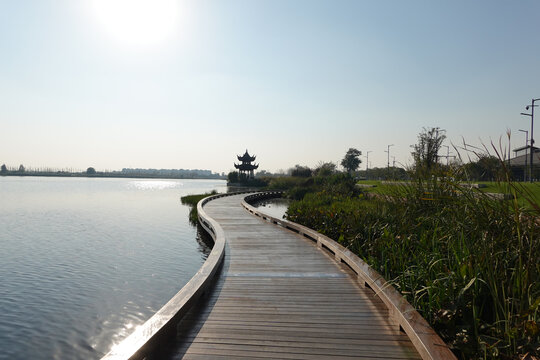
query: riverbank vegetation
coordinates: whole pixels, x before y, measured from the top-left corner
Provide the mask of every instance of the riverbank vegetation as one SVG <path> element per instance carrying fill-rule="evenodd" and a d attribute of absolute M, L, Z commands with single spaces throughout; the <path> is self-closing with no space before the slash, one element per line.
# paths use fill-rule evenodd
<path fill-rule="evenodd" d="M 357 196 L 353 197 L 326 190 L 308 194 L 302 200 L 291 203 L 288 212 L 288 219 L 306 225 L 336 240 L 356 253 L 395 285 L 413 306 L 428 320 L 446 342 L 463 358 L 496 358 L 501 354 L 538 353 L 538 307 L 540 300 L 539 275 L 540 246 L 537 214 L 525 212 L 515 207 L 513 202 L 494 200 L 472 189 L 463 190 L 454 184 L 444 181 L 432 181 L 404 185 L 396 196 L 375 197 Z"/>
<path fill-rule="evenodd" d="M 199 201 L 209 196 L 216 195 L 217 191 L 213 190 L 213 191 L 202 194 L 189 195 L 181 197 L 181 204 L 190 206 L 189 220 L 192 225 L 198 225 L 198 216 L 197 205 Z"/>
<path fill-rule="evenodd" d="M 496 200 L 481 189 L 462 185 L 470 181 L 466 166 L 439 167 L 435 157 L 430 162 L 416 161 L 414 167 L 409 170 L 410 181 L 387 184 L 382 192 L 375 193 L 368 188 L 351 188 L 352 177 L 346 174 L 304 178 L 305 189 L 300 183 L 290 188 L 290 195 L 298 200 L 292 202 L 287 213 L 288 219 L 310 227 L 336 240 L 356 253 L 393 284 L 422 315 L 461 359 L 532 359 L 540 356 L 540 208 L 534 185 L 523 186 L 513 181 L 501 160 L 496 185 L 501 191 L 511 194 L 511 200 Z M 438 134 L 425 132 L 428 141 Z M 415 152 L 426 150 L 420 147 Z"/>

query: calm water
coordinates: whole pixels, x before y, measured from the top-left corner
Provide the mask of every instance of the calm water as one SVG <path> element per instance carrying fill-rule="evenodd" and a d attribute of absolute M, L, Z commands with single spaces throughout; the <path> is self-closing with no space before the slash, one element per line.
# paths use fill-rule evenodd
<path fill-rule="evenodd" d="M 284 219 L 284 216 L 288 208 L 290 201 L 287 199 L 277 198 L 266 200 L 252 204 L 263 212 L 269 215 L 279 219 Z"/>
<path fill-rule="evenodd" d="M 0 177 L 0 327 L 0 359 L 98 359 L 141 324 L 170 299 L 197 271 L 205 260 L 209 249 L 197 238 L 196 229 L 188 224 L 189 208 L 180 204 L 181 195 L 206 192 L 215 189 L 221 192 L 226 190 L 225 182 L 213 180 L 149 180 L 65 178 Z"/>

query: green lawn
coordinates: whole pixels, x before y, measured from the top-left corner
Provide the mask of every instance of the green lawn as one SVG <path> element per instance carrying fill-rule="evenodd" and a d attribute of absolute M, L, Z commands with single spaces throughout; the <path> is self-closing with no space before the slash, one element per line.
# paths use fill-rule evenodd
<path fill-rule="evenodd" d="M 383 184 L 383 182 L 378 180 L 362 180 L 357 182 L 357 184 L 364 185 L 368 185 L 372 186 L 375 185 L 375 187 L 362 187 L 362 191 L 363 190 L 367 192 L 378 194 L 390 194 L 394 192 L 395 192 L 396 184 Z"/>
<path fill-rule="evenodd" d="M 515 182 L 514 184 L 517 190 L 517 198 L 519 205 L 528 208 L 532 208 L 532 207 L 525 197 L 533 200 L 536 204 L 540 204 L 540 182 L 534 183 Z M 375 187 L 367 187 L 363 188 L 364 191 L 376 194 L 391 194 L 395 192 L 399 182 L 386 184 L 378 180 L 362 180 L 357 182 L 358 184 L 369 185 L 375 185 Z M 514 192 L 507 183 L 487 182 L 474 182 L 470 184 L 481 184 L 486 186 L 481 188 L 478 190 L 485 193 L 499 193 L 510 194 Z"/>
<path fill-rule="evenodd" d="M 531 183 L 517 182 L 513 183 L 515 187 L 515 190 L 512 190 L 509 185 L 505 183 L 487 182 L 481 182 L 487 187 L 479 189 L 483 192 L 496 193 L 512 193 L 516 192 L 519 205 L 528 208 L 532 208 L 531 203 L 525 198 L 527 198 L 537 204 L 540 204 L 540 183 Z"/>

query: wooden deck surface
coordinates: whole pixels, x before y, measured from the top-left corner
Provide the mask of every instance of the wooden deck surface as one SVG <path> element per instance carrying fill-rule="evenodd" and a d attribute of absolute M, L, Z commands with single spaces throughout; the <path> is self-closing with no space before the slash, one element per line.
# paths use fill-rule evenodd
<path fill-rule="evenodd" d="M 381 359 L 416 359 L 420 358 L 407 336 L 398 330 L 399 326 L 389 323 L 387 309 L 379 298 L 368 288 L 360 287 L 347 267 L 336 263 L 331 256 L 308 240 L 292 232 L 269 223 L 249 213 L 240 205 L 244 195 L 236 195 L 213 200 L 204 205 L 205 212 L 222 226 L 227 243 L 223 267 L 214 287 L 204 299 L 183 320 L 180 327 L 182 340 L 175 349 L 173 359 L 347 359 L 358 358 Z"/>

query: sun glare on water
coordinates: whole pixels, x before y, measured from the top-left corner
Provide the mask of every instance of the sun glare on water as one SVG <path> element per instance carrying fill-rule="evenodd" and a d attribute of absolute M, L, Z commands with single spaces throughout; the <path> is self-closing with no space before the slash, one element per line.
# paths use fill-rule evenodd
<path fill-rule="evenodd" d="M 177 5 L 176 0 L 92 0 L 92 10 L 96 18 L 106 33 L 116 41 L 129 46 L 138 47 L 145 47 L 159 44 L 171 37 L 175 30 L 177 19 Z"/>

